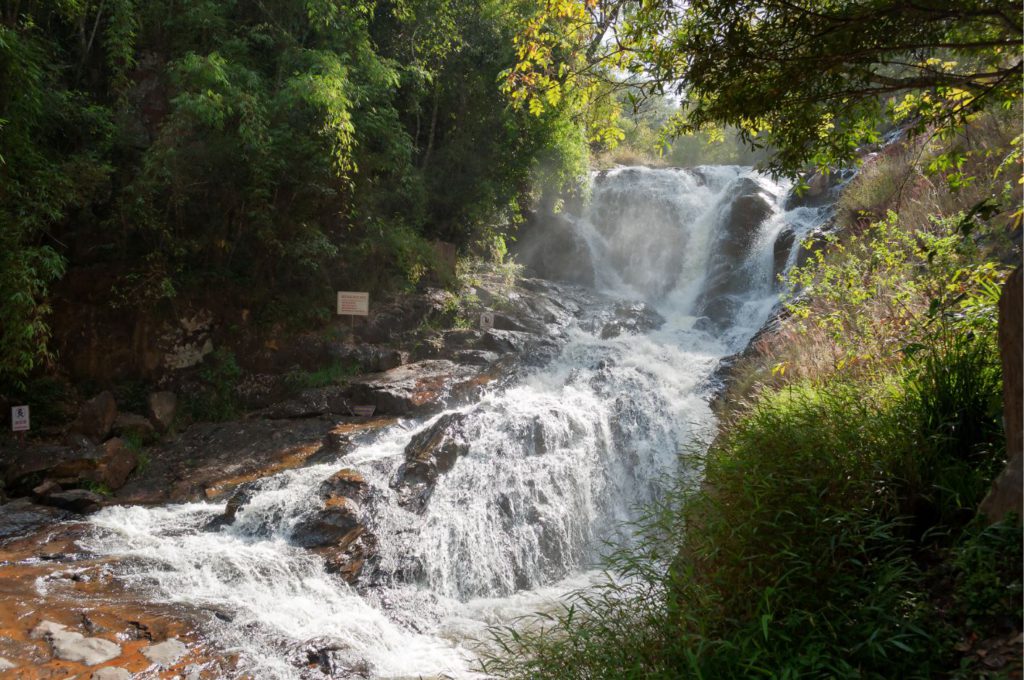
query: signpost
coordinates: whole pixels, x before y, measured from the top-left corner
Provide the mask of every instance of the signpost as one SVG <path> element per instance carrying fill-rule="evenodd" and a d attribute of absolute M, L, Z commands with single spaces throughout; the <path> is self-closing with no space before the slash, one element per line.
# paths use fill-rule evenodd
<path fill-rule="evenodd" d="M 30 429 L 30 409 L 28 405 L 16 406 L 12 408 L 11 413 L 12 431 L 17 433 L 19 441 L 24 442 L 25 433 Z"/>
<path fill-rule="evenodd" d="M 494 325 L 494 312 L 483 312 L 480 316 L 480 326 L 481 330 L 486 331 L 493 329 Z"/>
<path fill-rule="evenodd" d="M 337 296 L 337 315 L 350 315 L 350 331 L 354 334 L 354 320 L 355 316 L 368 316 L 369 312 L 369 292 L 338 291 Z"/>

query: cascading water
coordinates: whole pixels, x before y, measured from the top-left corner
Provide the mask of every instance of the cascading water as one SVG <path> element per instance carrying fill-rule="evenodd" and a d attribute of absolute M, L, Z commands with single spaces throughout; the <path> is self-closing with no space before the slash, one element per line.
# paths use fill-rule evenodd
<path fill-rule="evenodd" d="M 208 636 L 226 651 L 238 651 L 241 669 L 261 678 L 305 677 L 303 648 L 312 640 L 326 641 L 340 660 L 334 672 L 378 677 L 471 676 L 472 658 L 464 643 L 493 623 L 532 611 L 568 589 L 587 584 L 604 540 L 629 540 L 619 527 L 638 505 L 656 498 L 665 475 L 700 474 L 678 454 L 694 441 L 706 439 L 715 423 L 700 388 L 721 357 L 737 351 L 764 321 L 777 297 L 772 278 L 780 257 L 775 244 L 782 230 L 792 229 L 797 243 L 823 216 L 815 209 L 782 210 L 785 188 L 740 167 L 710 167 L 691 170 L 616 169 L 597 179 L 589 210 L 573 221 L 593 264 L 597 289 L 623 300 L 645 300 L 666 319 L 659 328 L 634 334 L 607 334 L 581 323 L 571 328 L 557 358 L 507 387 L 486 393 L 479 402 L 425 421 L 406 421 L 364 438 L 344 460 L 281 473 L 260 482 L 231 524 L 210 531 L 210 521 L 224 512 L 223 504 L 107 508 L 93 517 L 96 530 L 85 546 L 99 554 L 121 557 L 121 577 L 156 600 L 178 602 L 215 612 Z M 294 543 L 296 528 L 318 508 L 317 486 L 341 467 L 358 469 L 372 490 L 372 530 L 380 544 L 373 579 L 359 592 L 325 571 L 324 560 Z M 412 437 L 448 418 L 465 450 L 450 470 L 439 476 L 422 511 L 410 506 L 392 486 Z M 754 215 L 754 223 L 743 226 L 743 215 Z"/>

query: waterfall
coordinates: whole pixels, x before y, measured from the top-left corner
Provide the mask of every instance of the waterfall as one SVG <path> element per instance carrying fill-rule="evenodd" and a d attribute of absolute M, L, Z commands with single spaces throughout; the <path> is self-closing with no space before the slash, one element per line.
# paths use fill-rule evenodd
<path fill-rule="evenodd" d="M 684 452 L 712 435 L 715 423 L 700 386 L 723 356 L 737 351 L 765 320 L 779 293 L 773 279 L 781 260 L 791 263 L 794 247 L 780 255 L 776 243 L 786 229 L 796 244 L 823 218 L 820 209 L 783 210 L 787 188 L 740 166 L 688 169 L 620 168 L 596 177 L 591 203 L 582 215 L 566 217 L 588 256 L 598 291 L 626 303 L 641 300 L 656 308 L 666 322 L 640 333 L 607 334 L 592 325 L 575 324 L 555 360 L 472 403 L 425 420 L 408 420 L 361 438 L 343 460 L 287 471 L 260 481 L 233 522 L 211 531 L 210 521 L 224 512 L 224 503 L 107 508 L 92 517 L 95 530 L 84 546 L 98 554 L 119 557 L 119 578 L 157 599 L 213 612 L 206 634 L 224 650 L 239 653 L 240 670 L 261 678 L 324 677 L 305 668 L 303 650 L 329 640 L 337 677 L 472 676 L 473 658 L 465 643 L 490 625 L 534 610 L 592 578 L 604 543 L 630 540 L 623 524 L 634 517 L 637 507 L 657 498 L 668 475 L 700 475 Z M 357 469 L 367 481 L 371 523 L 380 554 L 367 584 L 358 591 L 327 572 L 322 558 L 295 544 L 296 528 L 317 509 L 317 487 L 341 467 Z M 423 507 L 409 505 L 394 486 L 407 447 L 418 433 L 449 426 L 465 451 L 437 481 Z"/>

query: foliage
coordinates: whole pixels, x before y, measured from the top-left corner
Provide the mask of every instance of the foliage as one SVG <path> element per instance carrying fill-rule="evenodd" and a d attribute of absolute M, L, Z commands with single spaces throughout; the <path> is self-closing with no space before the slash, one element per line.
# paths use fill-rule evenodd
<path fill-rule="evenodd" d="M 684 99 L 685 111 L 670 124 L 670 132 L 683 133 L 734 126 L 750 147 L 772 149 L 768 166 L 776 172 L 795 173 L 810 161 L 822 169 L 855 160 L 859 146 L 880 141 L 882 126 L 891 118 L 921 130 L 954 131 L 985 109 L 1009 107 L 1020 98 L 1022 13 L 1017 4 L 1000 0 L 977 0 L 959 4 L 847 1 L 819 2 L 700 0 L 685 3 L 624 0 L 549 0 L 519 35 L 519 63 L 506 75 L 513 99 L 535 112 L 575 94 L 585 100 L 607 85 L 630 89 L 631 102 L 672 91 Z"/>
<path fill-rule="evenodd" d="M 185 402 L 185 410 L 193 420 L 219 422 L 233 419 L 239 415 L 240 409 L 235 389 L 241 374 L 241 370 L 233 353 L 221 347 L 206 357 L 198 373 L 203 385 Z"/>
<path fill-rule="evenodd" d="M 256 318 L 274 323 L 325 300 L 338 288 L 372 286 L 376 294 L 417 284 L 431 264 L 430 240 L 448 240 L 461 248 L 506 231 L 545 189 L 577 183 L 586 171 L 585 140 L 575 120 L 560 111 L 537 117 L 509 108 L 495 81 L 515 60 L 513 35 L 530 6 L 486 0 L 433 0 L 330 3 L 312 0 L 241 4 L 224 0 L 155 1 L 89 0 L 71 3 L 4 3 L 0 16 L 0 282 L 7 292 L 0 306 L 0 374 L 21 378 L 54 357 L 46 350 L 49 290 L 67 266 L 101 266 L 117 275 L 111 302 L 124 310 L 167 311 L 215 286 L 227 303 L 250 309 Z"/>
<path fill-rule="evenodd" d="M 341 383 L 359 374 L 361 370 L 361 366 L 358 361 L 350 360 L 336 360 L 326 366 L 314 371 L 296 371 L 288 374 L 287 379 L 289 384 L 296 388 L 316 388 Z"/>

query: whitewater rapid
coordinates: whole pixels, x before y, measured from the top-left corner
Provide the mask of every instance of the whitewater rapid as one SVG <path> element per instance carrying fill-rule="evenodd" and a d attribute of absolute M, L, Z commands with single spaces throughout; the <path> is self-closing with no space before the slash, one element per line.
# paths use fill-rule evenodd
<path fill-rule="evenodd" d="M 119 558 L 119 578 L 151 599 L 213 612 L 205 635 L 226 653 L 239 653 L 239 671 L 261 678 L 304 678 L 303 649 L 328 639 L 340 659 L 338 677 L 357 674 L 379 677 L 474 677 L 473 639 L 484 638 L 487 628 L 550 605 L 562 594 L 587 585 L 596 576 L 603 544 L 630 540 L 623 524 L 636 517 L 636 508 L 657 498 L 670 476 L 701 474 L 684 452 L 710 439 L 716 426 L 702 387 L 721 358 L 737 351 L 764 322 L 779 297 L 773 277 L 773 247 L 782 229 L 793 229 L 797 242 L 821 221 L 820 210 L 783 210 L 787 187 L 740 167 L 712 167 L 693 170 L 617 169 L 596 180 L 589 208 L 573 221 L 592 258 L 596 287 L 603 295 L 651 304 L 666 321 L 653 331 L 602 338 L 599 330 L 576 324 L 555 360 L 507 386 L 486 391 L 478 402 L 423 420 L 404 420 L 380 432 L 363 434 L 343 459 L 280 473 L 263 481 L 233 523 L 210 531 L 209 523 L 224 512 L 224 503 L 107 508 L 92 517 L 95 530 L 82 546 L 96 554 Z M 318 507 L 317 486 L 341 468 L 356 468 L 366 479 L 374 497 L 372 527 L 380 545 L 376 580 L 360 592 L 325 571 L 323 560 L 292 542 L 292 531 Z M 740 180 L 754 181 L 772 210 L 758 227 L 752 248 L 734 263 L 749 285 L 737 294 L 738 310 L 726 327 L 711 328 L 699 314 L 716 239 Z M 468 450 L 438 482 L 422 515 L 402 506 L 392 484 L 412 436 L 454 411 L 461 415 Z"/>

